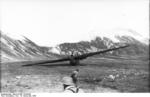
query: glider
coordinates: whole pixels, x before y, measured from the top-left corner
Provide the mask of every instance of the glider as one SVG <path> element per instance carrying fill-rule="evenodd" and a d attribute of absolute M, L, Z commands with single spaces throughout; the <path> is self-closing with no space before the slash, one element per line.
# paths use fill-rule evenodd
<path fill-rule="evenodd" d="M 126 46 L 122 46 L 114 48 L 103 50 L 95 52 L 86 53 L 81 55 L 75 55 L 71 54 L 71 55 L 66 57 L 54 60 L 45 60 L 38 62 L 33 63 L 25 65 L 23 66 L 29 66 L 41 64 L 49 63 L 53 63 L 66 61 L 70 61 L 70 65 L 74 65 L 72 66 L 78 65 L 80 60 L 87 59 L 85 58 L 90 57 L 98 54 L 105 53 L 111 51 L 120 49 L 128 47 L 130 45 L 124 45 Z"/>

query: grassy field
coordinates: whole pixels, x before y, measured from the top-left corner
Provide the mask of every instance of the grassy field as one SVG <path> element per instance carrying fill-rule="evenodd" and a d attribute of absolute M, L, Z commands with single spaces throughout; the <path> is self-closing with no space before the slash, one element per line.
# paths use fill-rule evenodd
<path fill-rule="evenodd" d="M 1 66 L 2 79 L 1 77 L 2 88 L 2 92 L 49 92 L 47 93 L 56 92 L 62 92 L 62 84 L 61 80 L 63 76 L 70 76 L 71 72 L 76 69 L 78 68 L 79 70 L 79 86 L 86 92 L 91 93 L 112 92 L 148 92 L 150 91 L 149 80 L 149 60 L 146 61 L 138 60 L 112 59 L 104 58 L 88 58 L 88 59 L 81 61 L 81 65 L 77 66 L 70 66 L 67 62 L 54 64 L 43 64 L 36 66 L 21 66 L 32 62 L 25 62 L 3 63 Z M 110 76 L 114 76 L 114 79 L 110 78 Z"/>

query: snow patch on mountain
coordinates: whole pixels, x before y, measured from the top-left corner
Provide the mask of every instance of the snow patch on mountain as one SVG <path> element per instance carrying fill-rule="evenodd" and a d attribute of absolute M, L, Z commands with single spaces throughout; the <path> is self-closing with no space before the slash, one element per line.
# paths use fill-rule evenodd
<path fill-rule="evenodd" d="M 24 36 L 14 33 L 11 33 L 5 32 L 5 36 L 6 35 L 11 38 L 17 40 L 22 40 L 20 41 L 25 40 Z"/>
<path fill-rule="evenodd" d="M 57 46 L 55 47 L 51 47 L 53 48 L 49 49 L 49 52 L 54 52 L 52 53 L 60 54 L 60 50 L 61 51 L 59 47 Z"/>
<path fill-rule="evenodd" d="M 121 42 L 117 39 L 118 35 L 119 37 L 124 36 L 128 36 L 132 37 L 141 42 L 145 44 L 149 44 L 149 42 L 145 40 L 149 40 L 149 36 L 147 37 L 146 37 L 139 33 L 131 29 L 115 29 L 115 30 L 103 32 L 94 32 L 96 36 L 98 36 L 102 38 L 106 37 L 110 39 L 114 42 Z"/>
<path fill-rule="evenodd" d="M 93 52 L 98 51 L 98 48 L 97 48 L 93 46 L 91 46 L 90 49 L 87 49 L 88 52 Z"/>

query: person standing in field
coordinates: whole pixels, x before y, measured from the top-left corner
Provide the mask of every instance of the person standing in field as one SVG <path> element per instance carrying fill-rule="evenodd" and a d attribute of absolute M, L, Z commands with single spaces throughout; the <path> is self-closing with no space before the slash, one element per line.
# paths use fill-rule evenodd
<path fill-rule="evenodd" d="M 78 77 L 79 69 L 76 69 L 76 70 L 72 72 L 71 77 L 73 79 L 73 83 L 74 81 L 76 88 L 78 85 Z"/>

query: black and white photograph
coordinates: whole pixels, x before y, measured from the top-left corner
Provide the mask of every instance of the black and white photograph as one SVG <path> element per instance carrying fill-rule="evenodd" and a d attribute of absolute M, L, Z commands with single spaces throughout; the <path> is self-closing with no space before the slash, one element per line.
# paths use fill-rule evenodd
<path fill-rule="evenodd" d="M 2 97 L 35 97 L 37 96 L 31 94 L 45 93 L 49 94 L 56 93 L 129 93 L 150 93 L 150 88 L 149 47 L 150 43 L 149 32 L 149 0 L 1 0 L 0 3 L 0 58 L 0 81 L 1 79 L 0 89 Z M 11 96 L 17 94 L 26 94 L 23 96 Z"/>

